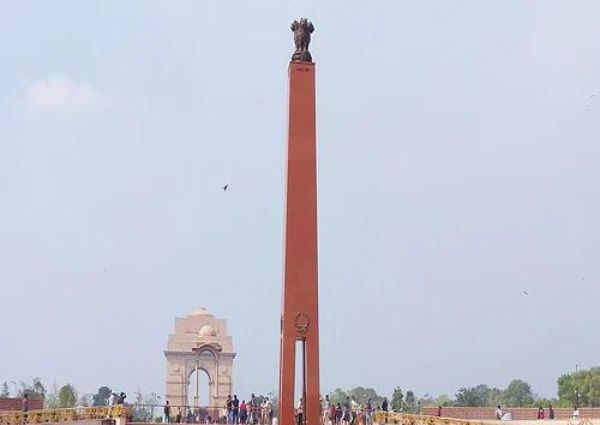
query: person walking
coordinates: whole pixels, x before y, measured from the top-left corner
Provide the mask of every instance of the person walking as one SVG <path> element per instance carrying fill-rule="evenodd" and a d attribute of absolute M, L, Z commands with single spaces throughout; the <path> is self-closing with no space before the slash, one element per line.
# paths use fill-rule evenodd
<path fill-rule="evenodd" d="M 360 410 L 360 406 L 358 402 L 356 400 L 354 396 L 352 396 L 350 404 L 351 408 L 350 409 L 350 424 L 353 425 L 358 414 Z"/>
<path fill-rule="evenodd" d="M 262 425 L 270 425 L 271 409 L 272 409 L 269 397 L 266 397 L 264 402 L 261 407 L 261 421 Z"/>
<path fill-rule="evenodd" d="M 253 424 L 254 419 L 253 406 L 253 400 L 254 394 L 251 394 L 251 397 L 247 404 L 247 421 L 245 421 L 249 424 Z"/>
<path fill-rule="evenodd" d="M 496 420 L 501 420 L 503 415 L 503 413 L 502 409 L 500 405 L 498 405 L 495 414 Z"/>
<path fill-rule="evenodd" d="M 322 402 L 322 407 L 321 405 L 322 413 L 322 425 L 329 425 L 330 417 L 330 413 L 331 403 L 328 395 L 327 394 L 325 398 Z"/>
<path fill-rule="evenodd" d="M 330 409 L 330 425 L 338 425 L 337 416 L 337 412 L 335 404 L 332 403 Z"/>
<path fill-rule="evenodd" d="M 27 423 L 28 422 L 29 402 L 29 397 L 27 393 L 24 393 L 22 401 L 22 407 L 23 423 Z"/>
<path fill-rule="evenodd" d="M 542 406 L 539 406 L 538 410 L 537 419 L 540 420 L 544 420 L 545 418 L 545 414 L 543 409 Z"/>
<path fill-rule="evenodd" d="M 115 395 L 113 391 L 111 389 L 108 399 L 108 406 L 107 419 L 111 419 L 113 416 L 113 408 L 115 399 Z"/>
<path fill-rule="evenodd" d="M 367 401 L 365 408 L 366 425 L 373 425 L 373 413 L 372 400 L 370 397 Z"/>
<path fill-rule="evenodd" d="M 226 419 L 228 424 L 232 424 L 233 422 L 233 405 L 231 395 L 227 395 L 226 405 L 226 409 L 227 419 Z"/>
<path fill-rule="evenodd" d="M 549 413 L 548 418 L 551 420 L 555 419 L 554 418 L 554 412 L 553 407 L 550 403 L 549 408 Z"/>
<path fill-rule="evenodd" d="M 248 408 L 245 402 L 245 400 L 242 400 L 242 401 L 239 408 L 240 422 L 242 424 L 246 424 L 248 416 Z"/>
<path fill-rule="evenodd" d="M 237 396 L 238 395 L 234 395 L 232 402 L 232 409 L 233 421 L 233 425 L 238 424 L 239 410 L 239 400 Z"/>
<path fill-rule="evenodd" d="M 343 405 L 342 414 L 342 425 L 349 425 L 351 413 L 351 409 L 350 398 L 346 396 L 346 399 Z"/>
<path fill-rule="evenodd" d="M 170 408 L 169 401 L 167 400 L 163 410 L 163 423 L 166 424 L 170 423 Z"/>

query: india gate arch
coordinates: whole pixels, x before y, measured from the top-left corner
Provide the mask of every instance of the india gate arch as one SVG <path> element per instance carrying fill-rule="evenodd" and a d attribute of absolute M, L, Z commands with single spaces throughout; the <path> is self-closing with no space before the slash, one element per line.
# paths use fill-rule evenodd
<path fill-rule="evenodd" d="M 224 406 L 228 395 L 233 393 L 233 361 L 236 354 L 233 350 L 232 338 L 227 333 L 226 321 L 215 317 L 204 308 L 199 308 L 182 318 L 176 318 L 174 333 L 169 335 L 166 349 L 164 353 L 166 358 L 166 385 L 165 398 L 174 408 L 181 407 L 182 414 L 186 413 L 184 407 L 188 406 L 192 408 L 206 407 L 217 408 Z M 201 382 L 202 379 L 208 379 L 208 406 L 200 406 L 200 388 L 206 388 L 206 382 Z"/>

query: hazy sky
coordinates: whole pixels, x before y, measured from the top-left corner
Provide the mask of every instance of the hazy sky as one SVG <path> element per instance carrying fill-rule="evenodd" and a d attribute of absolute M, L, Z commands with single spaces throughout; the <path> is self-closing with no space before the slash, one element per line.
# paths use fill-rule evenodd
<path fill-rule="evenodd" d="M 71 382 L 84 392 L 105 384 L 117 389 L 164 392 L 166 338 L 176 318 L 201 305 L 228 322 L 236 351 L 235 380 L 237 394 L 264 393 L 277 387 L 281 287 L 287 68 L 293 45 L 289 25 L 293 19 L 308 16 L 316 27 L 311 47 L 318 75 L 319 213 L 322 390 L 361 385 L 389 394 L 396 384 L 422 393 L 453 394 L 458 387 L 482 383 L 502 387 L 515 377 L 525 379 L 540 394 L 553 396 L 560 373 L 599 364 L 598 302 L 600 295 L 600 1 L 463 1 L 280 1 L 15 1 L 3 0 L 0 21 L 0 382 L 40 377 L 47 382 Z"/>

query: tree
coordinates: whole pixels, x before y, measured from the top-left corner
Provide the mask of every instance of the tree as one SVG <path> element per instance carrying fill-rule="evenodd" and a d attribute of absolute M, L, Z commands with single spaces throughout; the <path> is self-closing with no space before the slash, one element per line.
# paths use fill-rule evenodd
<path fill-rule="evenodd" d="M 78 406 L 88 407 L 92 406 L 93 402 L 93 394 L 91 393 L 82 393 L 78 401 Z"/>
<path fill-rule="evenodd" d="M 455 405 L 455 402 L 448 395 L 444 394 L 439 396 L 434 400 L 434 406 L 449 407 Z"/>
<path fill-rule="evenodd" d="M 37 377 L 33 379 L 32 386 L 33 391 L 42 398 L 45 397 L 46 393 L 46 389 L 44 385 L 42 383 L 40 378 L 38 377 Z"/>
<path fill-rule="evenodd" d="M 487 402 L 487 393 L 488 387 L 482 384 L 475 387 L 460 387 L 455 396 L 456 400 L 456 404 L 461 407 L 479 407 L 486 406 Z"/>
<path fill-rule="evenodd" d="M 474 387 L 463 387 L 458 390 L 456 396 L 456 405 L 463 407 L 485 407 L 494 406 L 500 403 L 500 401 L 503 395 L 503 391 L 497 388 L 491 388 L 483 383 Z"/>
<path fill-rule="evenodd" d="M 390 407 L 393 412 L 401 412 L 403 407 L 403 400 L 404 396 L 402 391 L 400 387 L 396 387 L 393 392 Z"/>
<path fill-rule="evenodd" d="M 337 405 L 339 402 L 339 404 L 343 404 L 348 396 L 348 394 L 343 390 L 339 388 L 338 387 L 335 391 L 329 394 L 331 403 Z"/>
<path fill-rule="evenodd" d="M 58 400 L 59 408 L 70 408 L 75 407 L 77 399 L 77 393 L 73 385 L 69 384 L 64 384 L 60 389 L 58 393 Z"/>
<path fill-rule="evenodd" d="M 45 408 L 50 409 L 54 409 L 59 408 L 58 388 L 56 383 L 54 383 L 52 387 L 52 390 L 47 393 L 47 395 L 44 400 L 44 404 Z"/>
<path fill-rule="evenodd" d="M 487 397 L 487 406 L 494 407 L 499 405 L 502 404 L 503 400 L 504 391 L 500 389 L 496 388 L 490 388 Z"/>
<path fill-rule="evenodd" d="M 46 394 L 46 389 L 39 377 L 33 379 L 32 384 L 28 384 L 23 381 L 20 382 L 21 389 L 19 392 L 18 397 L 23 397 L 26 393 L 29 398 L 44 398 Z"/>
<path fill-rule="evenodd" d="M 138 389 L 134 394 L 135 400 L 133 404 L 132 413 L 133 418 L 134 422 L 152 422 L 155 418 L 155 412 L 156 408 L 161 402 L 161 397 L 154 393 L 144 394 Z"/>
<path fill-rule="evenodd" d="M 432 407 L 436 406 L 435 401 L 431 394 L 427 393 L 418 399 L 422 407 Z"/>
<path fill-rule="evenodd" d="M 6 381 L 2 383 L 2 389 L 0 393 L 0 398 L 8 398 L 10 395 L 10 393 L 8 385 Z"/>
<path fill-rule="evenodd" d="M 150 418 L 150 414 L 143 404 L 144 404 L 144 399 L 142 393 L 138 388 L 138 391 L 134 392 L 134 401 L 132 409 L 132 417 L 133 421 L 138 422 L 147 422 Z"/>
<path fill-rule="evenodd" d="M 364 388 L 360 386 L 355 388 L 348 391 L 347 395 L 354 399 L 358 403 L 364 407 L 370 398 L 373 406 L 380 405 L 383 401 L 384 397 L 378 395 L 374 389 L 370 388 Z"/>
<path fill-rule="evenodd" d="M 153 392 L 144 396 L 144 402 L 145 404 L 150 406 L 150 418 L 152 421 L 155 417 L 155 410 L 157 405 L 158 407 L 161 403 L 161 396 L 157 395 L 157 394 Z M 159 413 L 162 414 L 162 411 Z"/>
<path fill-rule="evenodd" d="M 581 406 L 596 407 L 600 406 L 600 368 L 594 367 L 588 370 L 581 370 L 573 374 L 565 374 L 558 378 L 558 387 L 559 405 L 566 406 L 571 406 L 576 405 Z"/>
<path fill-rule="evenodd" d="M 98 390 L 96 394 L 92 396 L 92 402 L 93 406 L 104 406 L 108 404 L 108 400 L 110 396 L 111 390 L 107 386 L 103 386 L 98 388 Z"/>
<path fill-rule="evenodd" d="M 516 379 L 510 382 L 503 395 L 504 403 L 510 407 L 520 407 L 529 406 L 533 404 L 534 400 L 530 384 L 518 379 Z"/>
<path fill-rule="evenodd" d="M 406 393 L 405 401 L 403 407 L 403 411 L 407 413 L 413 414 L 417 412 L 417 407 L 416 398 L 413 391 L 409 390 Z"/>

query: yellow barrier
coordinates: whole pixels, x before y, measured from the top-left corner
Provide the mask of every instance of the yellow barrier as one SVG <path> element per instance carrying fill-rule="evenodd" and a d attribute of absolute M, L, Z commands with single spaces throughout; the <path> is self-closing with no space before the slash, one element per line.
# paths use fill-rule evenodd
<path fill-rule="evenodd" d="M 374 421 L 380 424 L 409 425 L 490 425 L 483 421 L 455 419 L 433 416 L 417 415 L 378 411 L 374 415 Z"/>
<path fill-rule="evenodd" d="M 48 422 L 57 422 L 96 419 L 106 419 L 124 417 L 130 417 L 130 409 L 122 405 L 117 405 L 112 407 L 85 407 L 62 409 L 54 409 L 34 410 L 27 412 L 18 412 L 0 413 L 0 425 L 15 425 L 38 424 Z"/>

